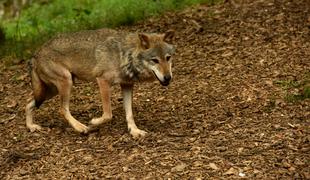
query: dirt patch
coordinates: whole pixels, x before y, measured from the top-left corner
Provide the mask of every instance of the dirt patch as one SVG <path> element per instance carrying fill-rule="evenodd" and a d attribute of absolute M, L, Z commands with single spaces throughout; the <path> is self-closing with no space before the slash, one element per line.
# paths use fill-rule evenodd
<path fill-rule="evenodd" d="M 31 133 L 25 127 L 24 107 L 31 92 L 26 62 L 7 68 L 1 65 L 0 80 L 0 95 L 1 99 L 0 118 L 0 179 L 102 179 L 111 178 L 134 179 L 179 178 L 212 179 L 242 178 L 257 179 L 310 179 L 309 163 L 310 159 L 310 99 L 293 102 L 285 101 L 286 93 L 300 93 L 302 86 L 282 86 L 287 82 L 296 82 L 305 86 L 309 85 L 310 59 L 310 5 L 308 0 L 293 1 L 287 0 L 279 1 L 267 0 L 263 1 L 257 0 L 243 4 L 227 3 L 214 6 L 197 6 L 178 13 L 171 13 L 139 23 L 134 26 L 121 28 L 127 31 L 142 31 L 163 32 L 170 28 L 177 31 L 176 43 L 178 48 L 174 61 L 174 81 L 168 88 L 161 87 L 158 82 L 136 86 L 134 96 L 134 113 L 138 127 L 149 132 L 147 137 L 141 140 L 133 140 L 127 131 L 124 112 L 122 106 L 119 87 L 113 87 L 113 121 L 106 124 L 97 131 L 85 136 L 75 133 L 65 122 L 58 112 L 59 103 L 57 98 L 49 101 L 35 112 L 36 121 L 44 127 L 44 131 Z M 72 114 L 86 124 L 92 117 L 101 115 L 101 104 L 97 84 L 78 81 L 73 91 L 71 107 Z"/>

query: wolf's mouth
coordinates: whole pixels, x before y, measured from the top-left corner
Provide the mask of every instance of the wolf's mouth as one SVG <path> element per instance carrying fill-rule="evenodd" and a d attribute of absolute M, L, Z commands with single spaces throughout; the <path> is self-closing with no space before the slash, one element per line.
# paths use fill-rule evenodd
<path fill-rule="evenodd" d="M 169 81 L 161 81 L 158 77 L 154 71 L 152 71 L 154 75 L 158 80 L 161 84 L 161 85 L 166 86 L 168 86 L 169 85 Z"/>

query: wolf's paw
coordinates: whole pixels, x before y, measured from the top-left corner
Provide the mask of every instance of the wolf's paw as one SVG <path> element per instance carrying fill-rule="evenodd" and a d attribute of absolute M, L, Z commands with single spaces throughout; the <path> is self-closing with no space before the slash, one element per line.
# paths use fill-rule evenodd
<path fill-rule="evenodd" d="M 145 131 L 141 130 L 137 128 L 133 129 L 129 129 L 130 133 L 133 137 L 135 139 L 142 137 L 143 137 L 148 133 Z"/>
<path fill-rule="evenodd" d="M 27 124 L 28 129 L 29 127 L 30 132 L 38 131 L 42 130 L 42 127 L 40 125 L 34 124 Z"/>
<path fill-rule="evenodd" d="M 99 118 L 93 118 L 90 122 L 90 124 L 95 125 L 99 125 L 110 121 L 112 118 L 108 117 L 101 117 Z"/>
<path fill-rule="evenodd" d="M 77 123 L 73 125 L 73 127 L 77 132 L 82 133 L 88 133 L 89 129 L 87 126 L 81 123 Z"/>

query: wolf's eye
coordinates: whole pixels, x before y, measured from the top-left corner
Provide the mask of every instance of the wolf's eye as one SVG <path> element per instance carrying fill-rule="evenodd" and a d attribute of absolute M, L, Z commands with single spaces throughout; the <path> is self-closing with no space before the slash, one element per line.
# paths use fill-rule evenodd
<path fill-rule="evenodd" d="M 167 61 L 169 61 L 171 57 L 170 55 L 167 55 L 166 58 Z"/>
<path fill-rule="evenodd" d="M 157 64 L 158 62 L 159 64 L 159 60 L 156 58 L 151 58 L 152 61 Z"/>

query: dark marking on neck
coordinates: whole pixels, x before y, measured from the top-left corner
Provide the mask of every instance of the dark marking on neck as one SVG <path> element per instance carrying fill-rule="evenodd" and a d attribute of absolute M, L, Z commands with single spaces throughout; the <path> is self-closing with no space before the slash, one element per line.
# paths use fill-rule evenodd
<path fill-rule="evenodd" d="M 132 54 L 132 52 L 128 51 L 130 52 L 123 52 L 123 56 L 129 61 L 122 67 L 123 72 L 125 76 L 126 77 L 131 80 L 139 80 L 139 77 L 140 73 L 136 67 L 135 66 L 134 62 L 134 58 Z"/>

